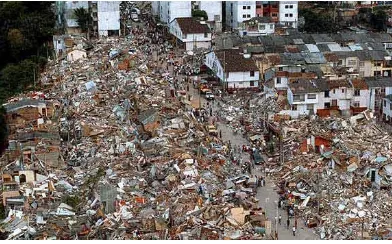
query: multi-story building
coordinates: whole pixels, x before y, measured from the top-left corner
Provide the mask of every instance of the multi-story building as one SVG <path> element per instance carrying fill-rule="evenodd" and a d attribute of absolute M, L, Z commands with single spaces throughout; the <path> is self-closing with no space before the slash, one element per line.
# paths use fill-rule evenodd
<path fill-rule="evenodd" d="M 297 28 L 298 24 L 298 2 L 294 1 L 280 1 L 279 4 L 279 23 L 284 26 L 288 27 Z"/>
<path fill-rule="evenodd" d="M 191 11 L 192 7 L 191 5 L 191 1 L 160 1 L 159 4 L 158 13 L 159 11 L 159 18 L 161 22 L 168 25 L 172 21 L 177 18 L 186 17 L 191 17 Z M 156 9 L 156 2 L 155 4 L 154 3 Z"/>
<path fill-rule="evenodd" d="M 233 30 L 233 29 L 237 29 L 242 22 L 250 19 L 256 16 L 256 1 L 230 1 L 226 2 L 226 26 Z"/>
<path fill-rule="evenodd" d="M 97 14 L 98 28 L 98 32 L 99 36 L 110 36 L 117 35 L 117 37 L 120 33 L 120 2 L 115 1 L 111 2 L 107 1 L 98 1 L 97 6 L 98 13 Z"/>
<path fill-rule="evenodd" d="M 260 36 L 274 34 L 275 30 L 275 23 L 272 21 L 270 17 L 256 17 L 249 20 L 245 21 L 240 24 L 239 31 L 240 36 L 246 36 L 244 35 L 253 36 Z"/>
<path fill-rule="evenodd" d="M 194 7 L 195 7 L 206 12 L 209 20 L 205 20 L 209 25 L 211 30 L 214 32 L 221 32 L 222 28 L 222 1 L 197 1 Z"/>

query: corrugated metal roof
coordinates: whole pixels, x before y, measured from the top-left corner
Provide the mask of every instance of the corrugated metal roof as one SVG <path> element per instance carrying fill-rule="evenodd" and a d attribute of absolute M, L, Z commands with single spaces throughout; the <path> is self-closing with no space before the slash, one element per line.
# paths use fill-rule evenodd
<path fill-rule="evenodd" d="M 310 52 L 313 53 L 319 53 L 320 51 L 316 45 L 312 44 L 305 44 L 305 45 Z"/>
<path fill-rule="evenodd" d="M 327 44 L 329 49 L 330 49 L 330 51 L 334 52 L 338 52 L 342 51 L 341 46 L 338 44 Z"/>

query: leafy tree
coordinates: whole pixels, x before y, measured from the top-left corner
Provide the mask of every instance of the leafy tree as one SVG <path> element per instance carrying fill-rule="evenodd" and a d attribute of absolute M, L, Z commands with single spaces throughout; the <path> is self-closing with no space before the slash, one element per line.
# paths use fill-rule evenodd
<path fill-rule="evenodd" d="M 82 32 L 86 32 L 88 30 L 88 26 L 91 18 L 87 10 L 86 9 L 81 7 L 74 10 L 74 14 L 77 20 L 77 22 L 82 31 Z"/>
<path fill-rule="evenodd" d="M 326 14 L 316 12 L 316 11 L 309 9 L 301 9 L 300 8 L 299 15 L 305 18 L 305 24 L 303 30 L 304 31 L 310 33 L 332 33 L 337 31 L 337 27 L 335 23 L 332 21 L 330 16 Z"/>
<path fill-rule="evenodd" d="M 371 20 L 370 24 L 371 24 L 373 28 L 379 31 L 384 31 L 386 28 L 387 15 L 385 11 L 381 9 L 377 9 L 379 10 L 373 11 L 375 12 L 371 14 Z"/>
<path fill-rule="evenodd" d="M 208 16 L 206 12 L 203 10 L 192 10 L 192 17 L 198 18 L 202 17 L 203 19 L 204 20 L 208 20 Z"/>

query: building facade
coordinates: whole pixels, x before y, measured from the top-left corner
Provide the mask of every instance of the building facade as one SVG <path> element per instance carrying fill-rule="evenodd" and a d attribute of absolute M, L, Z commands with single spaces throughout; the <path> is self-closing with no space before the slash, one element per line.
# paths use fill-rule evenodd
<path fill-rule="evenodd" d="M 242 22 L 250 19 L 254 17 L 256 17 L 256 1 L 230 1 L 226 2 L 226 25 L 229 29 L 234 30 L 232 29 L 237 29 Z"/>
<path fill-rule="evenodd" d="M 99 1 L 97 2 L 98 12 L 98 16 L 97 14 L 98 22 L 98 32 L 99 36 L 119 36 L 120 32 L 120 2 L 114 2 L 116 1 L 111 2 L 105 1 Z"/>
<path fill-rule="evenodd" d="M 184 17 L 190 17 L 192 16 L 191 11 L 192 8 L 191 1 L 163 1 L 159 2 L 159 18 L 162 23 L 169 25 L 174 19 Z"/>
<path fill-rule="evenodd" d="M 297 28 L 298 24 L 298 2 L 294 1 L 280 1 L 279 4 L 279 23 L 284 26 L 287 27 Z"/>

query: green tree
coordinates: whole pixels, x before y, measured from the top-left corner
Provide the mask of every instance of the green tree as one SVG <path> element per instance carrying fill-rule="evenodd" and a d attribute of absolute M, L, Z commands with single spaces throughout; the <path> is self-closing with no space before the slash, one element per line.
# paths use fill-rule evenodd
<path fill-rule="evenodd" d="M 206 12 L 203 10 L 192 10 L 192 17 L 198 18 L 202 17 L 203 19 L 204 20 L 208 20 L 208 16 Z"/>
<path fill-rule="evenodd" d="M 78 26 L 81 28 L 82 32 L 86 32 L 88 29 L 89 24 L 90 22 L 90 18 L 91 18 L 87 10 L 86 9 L 81 7 L 74 10 L 74 14 L 77 20 Z"/>
<path fill-rule="evenodd" d="M 335 23 L 333 23 L 331 16 L 321 13 L 315 11 L 311 9 L 300 9 L 299 14 L 301 16 L 305 18 L 305 24 L 302 30 L 308 33 L 332 33 L 337 31 L 337 27 Z"/>
<path fill-rule="evenodd" d="M 373 28 L 379 31 L 384 31 L 386 28 L 387 14 L 384 10 L 380 9 L 378 9 L 371 14 L 371 24 Z"/>

